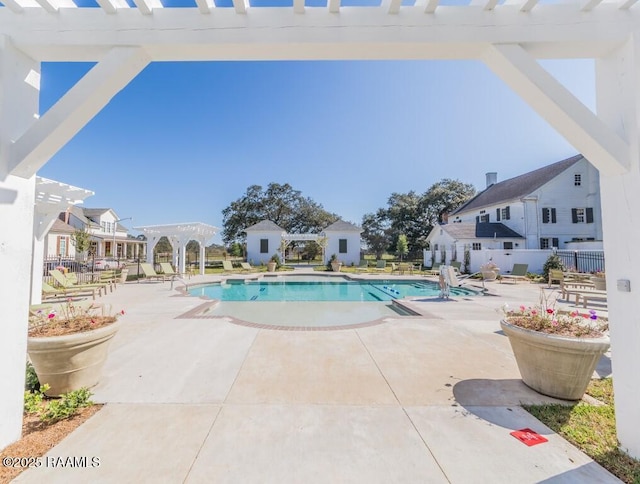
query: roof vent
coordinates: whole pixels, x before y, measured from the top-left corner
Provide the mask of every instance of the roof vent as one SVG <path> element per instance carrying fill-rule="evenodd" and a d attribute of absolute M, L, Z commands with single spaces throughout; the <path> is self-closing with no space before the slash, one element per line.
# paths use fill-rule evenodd
<path fill-rule="evenodd" d="M 486 188 L 488 188 L 492 185 L 497 183 L 497 172 L 489 172 L 487 173 L 486 174 Z"/>

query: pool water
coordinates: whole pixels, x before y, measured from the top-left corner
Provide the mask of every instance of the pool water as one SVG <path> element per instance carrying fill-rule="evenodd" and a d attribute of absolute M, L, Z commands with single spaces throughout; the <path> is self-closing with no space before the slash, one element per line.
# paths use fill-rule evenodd
<path fill-rule="evenodd" d="M 327 281 L 323 280 L 304 281 L 296 280 L 288 280 L 284 277 L 273 281 L 252 281 L 236 280 L 200 286 L 189 289 L 189 294 L 224 301 L 257 301 L 261 302 L 272 301 L 312 301 L 316 302 L 331 301 L 353 301 L 374 302 L 389 301 L 410 296 L 434 297 L 439 295 L 440 290 L 438 284 L 427 281 L 399 281 L 377 280 L 353 281 L 344 279 Z M 455 295 L 476 295 L 475 291 L 459 288 L 452 288 L 451 293 Z"/>

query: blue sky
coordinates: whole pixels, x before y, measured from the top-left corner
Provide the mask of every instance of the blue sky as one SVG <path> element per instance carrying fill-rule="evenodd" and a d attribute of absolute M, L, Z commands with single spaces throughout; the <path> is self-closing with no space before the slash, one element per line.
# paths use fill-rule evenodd
<path fill-rule="evenodd" d="M 479 61 L 346 61 L 342 62 L 254 62 L 152 63 L 40 170 L 39 175 L 95 191 L 83 204 L 91 208 L 112 207 L 121 218 L 134 217 L 129 227 L 184 222 L 202 222 L 222 227 L 222 210 L 254 184 L 265 186 L 270 182 L 288 183 L 332 212 L 359 225 L 363 215 L 385 206 L 391 192 L 424 191 L 442 178 L 454 178 L 484 189 L 486 171 L 497 171 L 500 181 L 576 154 L 575 150 Z M 545 61 L 543 65 L 591 109 L 595 106 L 593 61 Z M 42 114 L 90 68 L 90 64 L 43 64 L 41 90 Z"/>

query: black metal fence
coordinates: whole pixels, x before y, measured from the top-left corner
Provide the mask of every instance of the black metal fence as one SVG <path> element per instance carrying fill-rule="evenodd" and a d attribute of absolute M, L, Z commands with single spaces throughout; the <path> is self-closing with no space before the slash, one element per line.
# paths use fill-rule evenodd
<path fill-rule="evenodd" d="M 43 276 L 49 276 L 49 271 L 52 269 L 62 269 L 68 272 L 87 272 L 87 261 L 79 261 L 73 258 L 65 257 L 55 256 L 53 257 L 45 257 L 43 263 Z"/>
<path fill-rule="evenodd" d="M 591 251 L 582 250 L 578 251 L 566 251 L 558 250 L 557 253 L 565 268 L 566 269 L 572 272 L 580 272 L 591 273 L 605 271 L 605 260 L 604 251 L 595 250 Z"/>

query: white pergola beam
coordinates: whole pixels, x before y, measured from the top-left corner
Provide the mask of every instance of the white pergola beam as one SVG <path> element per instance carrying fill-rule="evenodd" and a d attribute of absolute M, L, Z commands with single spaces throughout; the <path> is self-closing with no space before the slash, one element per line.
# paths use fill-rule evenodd
<path fill-rule="evenodd" d="M 633 6 L 639 0 L 624 0 L 621 2 L 620 3 L 618 8 L 622 10 L 627 10 Z"/>
<path fill-rule="evenodd" d="M 162 9 L 163 7 L 162 3 L 158 0 L 134 0 L 134 2 L 139 11 L 144 15 L 151 15 L 155 9 Z"/>
<path fill-rule="evenodd" d="M 96 0 L 99 6 L 107 13 L 112 14 L 116 13 L 120 9 L 124 9 L 131 8 L 125 0 Z"/>
<path fill-rule="evenodd" d="M 623 140 L 551 75 L 519 45 L 494 45 L 489 47 L 483 59 L 487 66 L 579 151 L 601 171 L 610 174 L 620 174 L 629 170 L 631 153 L 628 143 Z"/>
<path fill-rule="evenodd" d="M 248 8 L 250 7 L 249 0 L 233 0 L 233 2 L 235 13 L 240 14 L 244 14 L 246 13 Z"/>
<path fill-rule="evenodd" d="M 215 22 L 195 8 L 162 8 L 153 10 L 153 22 L 133 8 L 118 9 L 116 24 L 114 17 L 94 8 L 65 9 L 64 15 L 17 15 L 7 8 L 0 8 L 0 28 L 22 51 L 37 61 L 94 61 L 101 58 L 111 47 L 142 45 L 154 61 L 354 59 L 471 59 L 481 57 L 485 44 L 518 43 L 537 58 L 591 58 L 604 56 L 623 42 L 640 25 L 640 11 L 619 9 L 616 4 L 600 4 L 597 9 L 599 15 L 586 15 L 576 6 L 539 4 L 535 10 L 535 21 L 514 5 L 501 5 L 492 11 L 471 7 L 437 6 L 437 15 L 425 15 L 422 8 L 406 7 L 391 21 L 387 12 L 379 7 L 339 7 L 339 0 L 329 0 L 329 8 L 306 9 L 305 15 L 284 15 L 281 7 L 252 8 L 250 16 L 236 14 L 234 8 L 216 9 Z M 328 14 L 332 9 L 346 15 Z"/>
<path fill-rule="evenodd" d="M 340 4 L 341 4 L 340 0 L 328 0 L 327 3 L 327 7 L 329 12 L 332 13 L 338 13 L 340 10 Z"/>
<path fill-rule="evenodd" d="M 522 12 L 529 12 L 538 4 L 538 0 L 526 0 L 522 5 L 519 10 Z"/>
<path fill-rule="evenodd" d="M 402 1 L 403 0 L 382 0 L 381 4 L 381 8 L 389 14 L 395 14 L 399 13 Z"/>
<path fill-rule="evenodd" d="M 52 107 L 25 132 L 13 145 L 10 154 L 11 174 L 27 178 L 33 175 L 122 89 L 141 71 L 146 67 L 150 60 L 143 49 L 131 47 L 127 48 L 119 47 L 111 50 L 107 56 L 95 66 Z"/>
<path fill-rule="evenodd" d="M 47 11 L 51 13 L 56 13 L 61 8 L 77 8 L 77 5 L 71 0 L 35 0 L 38 5 L 39 5 Z"/>
<path fill-rule="evenodd" d="M 293 6 L 294 12 L 300 14 L 305 13 L 305 0 L 293 0 Z"/>
<path fill-rule="evenodd" d="M 587 12 L 592 10 L 601 3 L 602 3 L 603 0 L 583 0 L 580 7 L 580 11 Z"/>
<path fill-rule="evenodd" d="M 211 13 L 212 10 L 216 8 L 215 2 L 212 0 L 195 0 L 197 6 L 200 13 L 207 14 Z"/>

